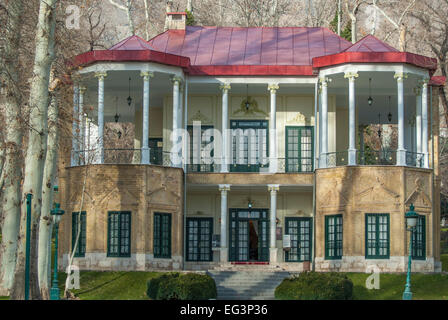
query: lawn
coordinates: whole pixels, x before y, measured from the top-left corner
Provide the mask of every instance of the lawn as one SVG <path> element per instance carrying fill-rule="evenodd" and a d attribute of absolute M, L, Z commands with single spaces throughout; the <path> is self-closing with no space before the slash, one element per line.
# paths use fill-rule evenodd
<path fill-rule="evenodd" d="M 365 288 L 365 281 L 370 274 L 358 273 L 347 273 L 348 277 L 354 282 L 354 293 L 353 295 L 355 300 L 401 300 L 406 280 L 406 274 L 380 274 L 380 289 L 378 290 L 373 289 L 369 290 Z M 412 274 L 411 279 L 411 290 L 413 293 L 413 299 L 418 300 L 448 300 L 448 274 Z"/>
<path fill-rule="evenodd" d="M 158 274 L 157 272 L 109 272 L 81 271 L 80 276 L 80 289 L 71 291 L 82 300 L 144 300 L 148 299 L 146 295 L 146 288 L 147 280 Z M 59 276 L 59 283 L 62 295 L 65 285 L 65 272 Z"/>
<path fill-rule="evenodd" d="M 442 254 L 441 257 L 442 267 L 442 271 L 447 272 L 448 272 L 448 254 Z"/>

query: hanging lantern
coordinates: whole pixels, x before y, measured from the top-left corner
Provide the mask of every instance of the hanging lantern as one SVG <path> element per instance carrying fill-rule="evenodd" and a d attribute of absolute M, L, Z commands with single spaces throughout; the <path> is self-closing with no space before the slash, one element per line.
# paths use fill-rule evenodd
<path fill-rule="evenodd" d="M 116 113 L 114 117 L 115 121 L 115 123 L 118 123 L 120 116 L 118 113 L 118 97 L 116 97 Z"/>
<path fill-rule="evenodd" d="M 250 108 L 250 105 L 248 93 L 248 89 L 249 85 L 247 84 L 246 96 L 245 107 L 247 112 Z"/>
<path fill-rule="evenodd" d="M 116 113 L 114 117 L 115 121 L 115 123 L 118 123 L 120 116 Z"/>
<path fill-rule="evenodd" d="M 369 94 L 368 103 L 370 107 L 373 103 L 373 99 L 371 95 L 371 83 L 372 79 L 370 77 L 369 80 Z"/>
<path fill-rule="evenodd" d="M 127 99 L 128 105 L 129 106 L 131 106 L 132 102 L 131 93 L 130 95 L 131 85 L 131 78 L 129 78 L 129 95 Z"/>
<path fill-rule="evenodd" d="M 380 114 L 378 114 L 379 121 L 378 122 L 378 129 L 377 133 L 379 138 L 381 139 L 382 132 L 381 129 L 381 125 Z"/>
<path fill-rule="evenodd" d="M 392 120 L 392 114 L 390 110 L 391 110 L 391 96 L 389 96 L 389 106 L 388 121 L 391 122 Z"/>

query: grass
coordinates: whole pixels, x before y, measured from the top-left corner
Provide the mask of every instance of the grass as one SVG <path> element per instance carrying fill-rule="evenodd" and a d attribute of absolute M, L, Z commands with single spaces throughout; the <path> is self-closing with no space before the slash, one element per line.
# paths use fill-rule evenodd
<path fill-rule="evenodd" d="M 378 290 L 373 289 L 369 290 L 365 288 L 365 282 L 369 274 L 359 273 L 347 273 L 348 277 L 354 282 L 353 298 L 356 300 L 401 300 L 406 280 L 406 274 L 380 274 L 380 289 Z M 412 274 L 411 279 L 411 290 L 413 293 L 413 299 L 418 300 L 448 300 L 448 274 Z"/>
<path fill-rule="evenodd" d="M 82 300 L 148 300 L 146 293 L 146 285 L 148 280 L 158 274 L 157 272 L 108 272 L 86 271 L 80 271 L 80 289 L 75 290 L 71 290 L 74 294 Z M 59 282 L 62 295 L 65 285 L 66 273 L 60 273 Z"/>
<path fill-rule="evenodd" d="M 448 272 L 448 254 L 443 254 L 441 255 L 442 271 L 447 272 Z"/>

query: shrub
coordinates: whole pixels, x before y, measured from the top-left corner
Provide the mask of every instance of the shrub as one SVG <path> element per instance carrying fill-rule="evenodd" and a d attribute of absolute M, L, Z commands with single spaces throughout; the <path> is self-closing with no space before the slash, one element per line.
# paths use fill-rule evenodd
<path fill-rule="evenodd" d="M 148 280 L 147 285 L 147 296 L 153 300 L 157 299 L 157 295 L 159 290 L 160 284 L 168 281 L 171 279 L 179 277 L 179 273 L 164 273 Z"/>
<path fill-rule="evenodd" d="M 217 295 L 216 285 L 213 279 L 208 275 L 190 273 L 180 275 L 176 273 L 176 276 L 160 277 L 158 281 L 156 281 L 156 285 L 152 285 L 150 291 L 150 280 L 148 283 L 148 296 L 153 299 L 162 300 L 200 300 L 215 299 Z"/>
<path fill-rule="evenodd" d="M 352 299 L 353 283 L 345 274 L 332 272 L 330 273 L 305 272 L 296 277 L 284 279 L 282 283 L 276 288 L 275 293 L 276 299 L 289 300 L 345 300 Z"/>
<path fill-rule="evenodd" d="M 448 231 L 442 231 L 441 234 L 441 253 L 443 254 L 447 254 L 448 252 Z"/>

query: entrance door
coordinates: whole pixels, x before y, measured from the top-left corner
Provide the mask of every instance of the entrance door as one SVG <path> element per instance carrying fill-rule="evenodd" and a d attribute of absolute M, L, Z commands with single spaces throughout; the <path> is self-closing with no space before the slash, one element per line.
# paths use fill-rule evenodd
<path fill-rule="evenodd" d="M 242 262 L 253 261 L 268 261 L 269 254 L 268 239 L 269 226 L 268 221 L 268 209 L 230 209 L 230 238 L 230 253 L 229 260 Z"/>
<path fill-rule="evenodd" d="M 311 261 L 312 235 L 312 218 L 297 218 L 287 217 L 285 220 L 286 227 L 285 234 L 289 234 L 291 237 L 291 249 L 286 252 L 285 260 L 288 262 L 294 262 Z"/>
<path fill-rule="evenodd" d="M 150 160 L 151 164 L 158 165 L 162 165 L 163 143 L 163 139 L 161 138 L 149 138 L 150 158 Z"/>

